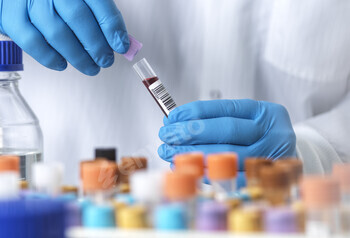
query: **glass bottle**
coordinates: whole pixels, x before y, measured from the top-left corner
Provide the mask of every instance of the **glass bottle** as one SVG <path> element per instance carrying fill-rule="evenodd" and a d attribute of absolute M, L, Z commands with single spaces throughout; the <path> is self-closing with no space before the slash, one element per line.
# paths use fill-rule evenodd
<path fill-rule="evenodd" d="M 43 144 L 43 138 L 41 129 L 37 118 L 19 91 L 18 83 L 21 78 L 17 71 L 23 71 L 22 56 L 22 51 L 15 43 L 5 36 L 0 35 L 0 155 L 14 155 L 20 157 L 20 176 L 21 180 L 25 180 L 31 183 L 31 165 L 34 163 L 42 160 Z"/>

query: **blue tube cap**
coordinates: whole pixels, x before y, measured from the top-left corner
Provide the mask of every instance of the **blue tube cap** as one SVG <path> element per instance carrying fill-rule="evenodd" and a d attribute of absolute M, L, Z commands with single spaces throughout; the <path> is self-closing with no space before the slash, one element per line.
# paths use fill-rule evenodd
<path fill-rule="evenodd" d="M 156 210 L 155 217 L 155 225 L 156 229 L 163 230 L 183 230 L 188 228 L 188 226 L 187 211 L 185 206 L 181 204 L 165 204 L 167 205 L 163 205 L 159 206 Z"/>
<path fill-rule="evenodd" d="M 84 209 L 83 212 L 83 216 L 82 218 L 84 227 L 93 228 L 104 228 L 115 227 L 115 214 L 114 210 L 112 206 L 104 205 L 90 205 Z"/>

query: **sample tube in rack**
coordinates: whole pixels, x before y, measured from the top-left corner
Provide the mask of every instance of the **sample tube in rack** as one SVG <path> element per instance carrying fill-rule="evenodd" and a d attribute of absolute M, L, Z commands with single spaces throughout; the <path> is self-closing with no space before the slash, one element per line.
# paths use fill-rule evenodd
<path fill-rule="evenodd" d="M 145 58 L 140 61 L 136 63 L 133 67 L 142 80 L 144 84 L 163 112 L 167 117 L 171 111 L 175 108 L 176 108 L 176 104 L 166 89 L 153 70 Z"/>
<path fill-rule="evenodd" d="M 221 202 L 227 200 L 236 190 L 236 182 L 238 162 L 238 156 L 234 153 L 220 153 L 216 154 L 210 154 L 207 156 L 208 178 L 210 179 L 215 195 L 216 199 Z"/>

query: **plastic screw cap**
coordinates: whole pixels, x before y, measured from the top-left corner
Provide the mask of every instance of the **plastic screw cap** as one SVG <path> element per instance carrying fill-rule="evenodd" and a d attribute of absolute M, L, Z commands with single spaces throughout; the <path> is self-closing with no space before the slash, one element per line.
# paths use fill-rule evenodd
<path fill-rule="evenodd" d="M 142 43 L 136 40 L 133 36 L 129 35 L 130 45 L 129 49 L 127 53 L 123 55 L 128 61 L 132 61 L 139 51 L 142 49 L 143 45 Z"/>
<path fill-rule="evenodd" d="M 121 159 L 121 163 L 119 163 L 119 170 L 120 176 L 118 179 L 118 183 L 129 183 L 129 178 L 135 171 L 147 169 L 148 163 L 146 158 L 142 157 L 124 157 Z"/>
<path fill-rule="evenodd" d="M 130 177 L 131 194 L 135 199 L 135 200 L 139 202 L 154 203 L 160 202 L 162 198 L 163 194 L 163 182 L 162 178 L 163 174 L 159 172 L 139 171 L 137 171 Z"/>
<path fill-rule="evenodd" d="M 290 184 L 290 173 L 284 169 L 273 166 L 266 166 L 261 168 L 260 173 L 261 184 L 263 188 L 272 188 L 276 189 L 281 188 L 285 188 L 289 186 Z"/>
<path fill-rule="evenodd" d="M 260 169 L 265 166 L 272 166 L 273 164 L 273 162 L 267 158 L 264 158 L 257 157 L 253 158 L 246 158 L 244 162 L 246 174 L 247 179 L 259 179 L 259 177 Z"/>
<path fill-rule="evenodd" d="M 116 162 L 117 160 L 117 149 L 115 148 L 96 148 L 95 151 L 95 159 L 104 159 L 108 160 L 112 162 Z"/>
<path fill-rule="evenodd" d="M 61 193 L 66 194 L 72 194 L 77 195 L 78 193 L 78 187 L 74 186 L 64 185 L 65 186 L 61 186 Z"/>
<path fill-rule="evenodd" d="M 196 224 L 196 228 L 199 230 L 222 231 L 223 231 L 227 229 L 227 217 L 228 207 L 223 204 L 216 202 L 212 201 L 208 201 L 200 204 L 199 207 L 197 214 Z"/>
<path fill-rule="evenodd" d="M 187 213 L 186 207 L 182 204 L 168 204 L 164 205 L 158 206 L 155 212 L 155 228 L 159 230 L 183 230 L 188 228 L 188 224 Z"/>
<path fill-rule="evenodd" d="M 207 156 L 208 175 L 209 179 L 214 180 L 226 180 L 234 178 L 237 176 L 238 163 L 238 159 L 237 154 L 233 153 L 221 153 L 219 154 L 211 154 Z"/>
<path fill-rule="evenodd" d="M 10 171 L 19 172 L 20 160 L 21 159 L 17 156 L 0 156 L 0 173 L 6 171 Z"/>
<path fill-rule="evenodd" d="M 301 182 L 302 199 L 307 207 L 316 208 L 321 208 L 330 206 L 338 204 L 340 201 L 340 186 L 338 182 L 333 178 L 329 176 L 323 177 L 325 176 L 304 176 Z"/>
<path fill-rule="evenodd" d="M 263 229 L 263 213 L 259 208 L 251 207 L 247 207 L 249 208 L 244 208 L 230 211 L 229 215 L 228 216 L 228 227 L 230 231 L 239 232 L 261 232 Z"/>
<path fill-rule="evenodd" d="M 81 205 L 77 202 L 67 202 L 65 205 L 65 211 L 66 209 L 65 216 L 65 222 L 66 228 L 74 227 L 78 227 L 81 226 L 81 221 L 82 209 Z"/>
<path fill-rule="evenodd" d="M 284 159 L 278 160 L 275 162 L 275 166 L 280 166 L 278 167 L 289 169 L 291 172 L 291 179 L 292 183 L 297 184 L 302 176 L 303 172 L 303 165 L 302 161 L 295 158 L 294 159 L 290 158 L 291 159 Z"/>
<path fill-rule="evenodd" d="M 177 170 L 181 169 L 185 169 L 188 167 L 193 167 L 197 168 L 198 173 L 197 176 L 200 177 L 204 176 L 204 154 L 199 152 L 192 152 L 194 153 L 190 153 L 178 154 L 174 156 L 175 167 Z"/>
<path fill-rule="evenodd" d="M 350 163 L 345 163 L 347 164 L 335 164 L 333 167 L 332 176 L 339 182 L 340 186 L 342 192 L 350 193 Z"/>
<path fill-rule="evenodd" d="M 6 200 L 15 198 L 19 196 L 19 191 L 20 189 L 18 181 L 19 181 L 19 174 L 15 172 L 4 172 L 0 173 L 0 200 Z"/>
<path fill-rule="evenodd" d="M 82 219 L 84 228 L 85 227 L 92 228 L 103 228 L 114 227 L 115 225 L 115 214 L 114 209 L 112 206 L 104 205 L 88 205 L 83 211 L 83 215 Z"/>
<path fill-rule="evenodd" d="M 100 160 L 85 162 L 81 163 L 81 173 L 83 188 L 84 192 L 93 192 L 112 189 L 116 185 L 117 175 L 117 164 L 112 162 Z"/>
<path fill-rule="evenodd" d="M 33 165 L 32 169 L 33 173 L 33 184 L 34 186 L 37 190 L 47 192 L 51 194 L 57 194 L 60 192 L 63 176 L 63 165 L 59 163 L 48 163 L 40 162 L 42 163 L 37 163 Z"/>
<path fill-rule="evenodd" d="M 22 49 L 15 43 L 9 38 L 1 34 L 0 35 L 0 71 L 19 71 L 23 70 L 23 62 Z"/>
<path fill-rule="evenodd" d="M 146 228 L 147 226 L 147 218 L 146 209 L 142 206 L 131 206 L 129 207 L 125 207 L 120 209 L 120 211 L 116 214 L 118 214 L 117 221 L 118 225 L 120 228 L 129 229 L 139 229 Z"/>
<path fill-rule="evenodd" d="M 165 197 L 170 200 L 185 200 L 194 197 L 196 193 L 196 178 L 194 175 L 187 173 L 178 172 L 174 171 L 176 172 L 170 172 L 166 173 L 165 177 L 164 188 Z"/>
<path fill-rule="evenodd" d="M 41 238 L 60 238 L 65 237 L 65 212 L 64 203 L 51 200 L 41 199 L 40 200 L 34 199 L 28 200 L 15 200 L 4 202 L 0 202 L 0 231 L 1 237 L 14 238 L 30 237 Z"/>
<path fill-rule="evenodd" d="M 298 220 L 297 213 L 290 208 L 284 207 L 280 207 L 278 208 L 271 208 L 265 211 L 264 219 L 264 223 L 265 231 L 269 233 L 297 233 L 298 231 Z"/>

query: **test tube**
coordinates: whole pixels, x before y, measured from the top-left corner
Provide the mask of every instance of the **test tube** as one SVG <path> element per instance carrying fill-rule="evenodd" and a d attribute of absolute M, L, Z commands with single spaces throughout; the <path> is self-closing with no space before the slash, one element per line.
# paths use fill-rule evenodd
<path fill-rule="evenodd" d="M 63 165 L 59 163 L 51 163 L 42 162 L 34 164 L 33 165 L 32 167 L 33 185 L 36 191 L 45 195 L 52 196 L 56 196 L 60 194 L 61 192 L 61 188 L 63 176 Z"/>
<path fill-rule="evenodd" d="M 154 222 L 154 210 L 157 204 L 161 202 L 163 194 L 163 183 L 162 179 L 163 173 L 157 172 L 151 171 L 153 172 L 147 171 L 137 171 L 131 176 L 130 181 L 130 187 L 131 191 L 130 195 L 134 198 L 137 203 L 144 206 L 147 210 L 148 219 L 148 225 L 149 227 L 153 226 Z"/>
<path fill-rule="evenodd" d="M 340 213 L 339 209 L 340 197 L 340 190 L 339 183 L 334 179 L 330 177 L 316 176 L 307 176 L 302 179 L 301 185 L 302 193 L 302 198 L 307 210 L 306 221 L 306 235 L 309 237 L 332 237 L 336 235 L 340 235 Z"/>
<path fill-rule="evenodd" d="M 244 162 L 246 174 L 247 182 L 247 187 L 252 187 L 261 186 L 259 173 L 261 168 L 264 166 L 272 166 L 273 162 L 272 161 L 262 157 L 255 157 L 253 158 L 246 158 Z"/>
<path fill-rule="evenodd" d="M 187 153 L 179 154 L 175 155 L 174 158 L 175 170 L 178 171 L 183 171 L 185 172 L 190 170 L 194 171 L 195 174 L 194 174 L 197 178 L 197 184 L 198 188 L 201 188 L 201 186 L 204 174 L 204 166 L 205 168 L 204 161 L 204 154 L 200 152 L 190 152 L 192 153 Z"/>
<path fill-rule="evenodd" d="M 163 84 L 153 70 L 150 65 L 144 57 L 142 60 L 136 63 L 133 67 L 142 80 L 144 84 L 165 115 L 168 116 L 171 110 L 172 111 L 175 107 L 176 109 L 176 103 L 166 89 Z"/>
<path fill-rule="evenodd" d="M 341 195 L 341 212 L 342 228 L 344 235 L 350 236 L 350 163 L 346 163 L 348 164 L 335 164 L 333 167 L 332 176 L 338 181 L 340 185 Z"/>
<path fill-rule="evenodd" d="M 85 161 L 81 163 L 81 171 L 82 187 L 84 194 L 91 197 L 94 202 L 98 204 L 103 203 L 108 200 L 114 195 L 116 188 L 116 182 L 118 175 L 118 168 L 116 163 L 105 160 L 97 160 L 93 161 Z"/>
<path fill-rule="evenodd" d="M 148 166 L 148 162 L 146 158 L 144 157 L 122 157 L 120 162 L 118 166 L 118 170 L 119 174 L 118 181 L 117 181 L 120 188 L 120 192 L 124 193 L 128 193 L 130 192 L 129 179 L 131 175 L 137 171 L 144 170 L 146 170 Z"/>
<path fill-rule="evenodd" d="M 260 169 L 265 166 L 272 166 L 273 162 L 272 161 L 267 159 L 268 158 L 253 157 L 255 158 L 246 158 L 244 162 L 244 166 L 246 174 L 247 184 L 246 190 L 252 199 L 253 200 L 257 200 L 262 199 L 263 195 L 263 191 L 261 186 L 260 173 Z"/>
<path fill-rule="evenodd" d="M 303 173 L 303 166 L 302 161 L 297 159 L 298 158 L 291 158 L 289 159 L 284 159 L 278 160 L 275 162 L 275 166 L 283 168 L 290 170 L 291 176 L 291 180 L 290 193 L 291 201 L 294 202 L 298 201 L 300 198 L 300 194 L 299 183 Z"/>
<path fill-rule="evenodd" d="M 238 159 L 236 153 L 220 153 L 218 154 L 211 154 L 207 156 L 208 176 L 210 180 L 215 194 L 215 198 L 219 201 L 224 201 L 228 199 L 236 189 L 236 180 L 238 163 Z"/>
<path fill-rule="evenodd" d="M 18 198 L 20 186 L 19 182 L 18 182 L 20 178 L 19 171 L 19 158 L 15 156 L 0 156 L 0 200 L 10 200 Z"/>
<path fill-rule="evenodd" d="M 18 198 L 19 192 L 19 186 L 18 182 L 19 178 L 19 173 L 13 172 L 1 172 L 0 175 L 0 201 L 3 200 L 10 200 Z"/>
<path fill-rule="evenodd" d="M 82 222 L 84 227 L 89 227 L 93 228 L 98 227 L 106 227 L 106 228 L 115 226 L 115 213 L 114 208 L 111 203 L 111 199 L 114 195 L 116 191 L 116 183 L 118 172 L 117 164 L 106 160 L 96 160 L 94 161 L 85 161 L 81 163 L 81 172 L 82 186 L 84 194 L 88 196 L 92 202 L 87 204 L 83 209 L 82 214 Z"/>
<path fill-rule="evenodd" d="M 170 203 L 177 203 L 182 204 L 186 206 L 187 216 L 187 220 L 191 222 L 188 227 L 193 227 L 194 225 L 192 222 L 194 220 L 195 214 L 196 200 L 195 202 L 196 196 L 196 177 L 191 173 L 175 171 L 173 172 L 169 172 L 165 174 L 164 187 L 164 195 L 166 200 Z"/>
<path fill-rule="evenodd" d="M 272 166 L 266 166 L 261 168 L 260 172 L 261 184 L 264 191 L 264 198 L 273 206 L 283 205 L 287 204 L 289 200 L 290 184 L 290 173 L 283 169 L 278 167 Z"/>

